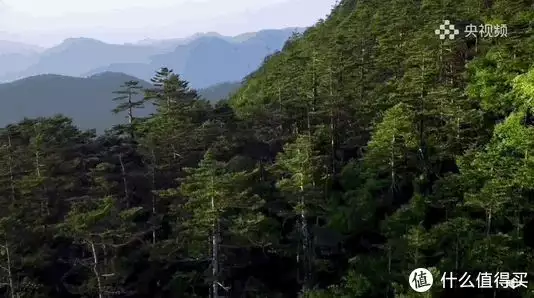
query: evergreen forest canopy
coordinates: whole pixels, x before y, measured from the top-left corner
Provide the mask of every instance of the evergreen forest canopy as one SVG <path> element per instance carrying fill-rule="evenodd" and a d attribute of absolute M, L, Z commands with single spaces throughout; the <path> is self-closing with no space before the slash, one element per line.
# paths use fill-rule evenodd
<path fill-rule="evenodd" d="M 294 38 L 245 80 L 239 91 L 229 100 L 213 105 L 201 99 L 180 77 L 164 67 L 153 77 L 154 89 L 142 90 L 136 82 L 126 82 L 116 94 L 117 112 L 128 112 L 129 123 L 110 129 L 104 137 L 76 128 L 70 119 L 62 116 L 26 120 L 3 128 L 0 134 L 0 291 L 6 297 L 307 297 L 534 297 L 532 289 L 442 289 L 439 279 L 444 272 L 524 272 L 534 274 L 534 51 L 534 3 L 530 0 L 461 1 L 342 0 L 327 19 Z M 440 40 L 433 32 L 445 16 L 453 22 L 508 24 L 508 38 Z M 413 292 L 408 283 L 409 273 L 419 266 L 433 271 L 435 286 L 425 294 Z M 136 91 L 157 107 L 157 112 L 148 118 L 136 117 L 145 102 L 129 100 Z"/>

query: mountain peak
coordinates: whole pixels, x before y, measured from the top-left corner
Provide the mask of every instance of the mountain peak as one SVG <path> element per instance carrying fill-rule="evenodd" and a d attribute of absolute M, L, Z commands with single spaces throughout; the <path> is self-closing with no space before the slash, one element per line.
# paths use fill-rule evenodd
<path fill-rule="evenodd" d="M 72 38 L 68 38 L 63 41 L 62 44 L 68 45 L 79 44 L 85 44 L 94 43 L 103 44 L 105 43 L 101 41 L 96 39 L 84 37 L 70 37 Z"/>
<path fill-rule="evenodd" d="M 224 36 L 217 32 L 209 31 L 211 32 L 198 33 L 193 35 L 193 36 L 214 37 L 220 37 Z"/>
<path fill-rule="evenodd" d="M 99 78 L 97 79 L 106 78 L 110 78 L 123 77 L 125 78 L 130 77 L 135 78 L 131 76 L 122 72 L 106 71 L 102 71 L 104 72 L 97 73 L 87 77 L 90 79 Z"/>
<path fill-rule="evenodd" d="M 89 50 L 95 47 L 95 46 L 106 45 L 106 43 L 95 39 L 83 37 L 72 37 L 64 40 L 58 45 L 54 46 L 55 47 L 50 48 L 43 52 L 45 56 L 52 54 L 60 53 L 67 50 L 78 49 L 78 50 L 82 49 L 85 51 Z"/>
<path fill-rule="evenodd" d="M 281 49 L 291 34 L 292 29 L 261 30 L 260 32 L 245 35 L 246 43 L 235 42 L 232 37 L 223 35 L 212 31 L 198 33 L 188 39 L 177 39 L 156 41 L 149 38 L 139 43 L 148 45 L 107 43 L 96 39 L 85 37 L 72 37 L 65 39 L 57 45 L 29 58 L 0 56 L 0 80 L 7 81 L 38 74 L 50 73 L 87 78 L 94 74 L 110 71 L 123 73 L 146 80 L 149 80 L 160 67 L 167 66 L 173 69 L 187 80 L 196 88 L 201 88 L 227 81 L 240 81 L 262 63 L 265 57 Z M 100 74 L 98 78 L 109 75 L 116 77 L 112 74 Z M 19 61 L 25 58 L 25 64 Z"/>

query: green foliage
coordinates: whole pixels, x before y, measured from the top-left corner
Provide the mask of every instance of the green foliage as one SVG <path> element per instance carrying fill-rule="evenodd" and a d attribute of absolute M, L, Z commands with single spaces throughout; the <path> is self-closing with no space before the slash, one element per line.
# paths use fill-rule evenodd
<path fill-rule="evenodd" d="M 534 272 L 532 242 L 534 178 L 534 68 L 531 6 L 528 2 L 416 1 L 394 0 L 390 1 L 341 1 L 327 19 L 288 41 L 283 50 L 269 57 L 259 69 L 247 77 L 231 100 L 211 105 L 169 68 L 159 69 L 152 82 L 154 88 L 145 91 L 145 101 L 158 106 L 155 114 L 135 124 L 135 134 L 124 134 L 118 127 L 97 138 L 93 132 L 78 131 L 66 117 L 28 119 L 0 130 L 0 219 L 1 271 L 9 262 L 11 275 L 0 274 L 1 293 L 20 293 L 20 297 L 207 297 L 216 290 L 223 297 L 420 297 L 406 282 L 411 271 L 419 266 L 433 271 L 435 286 L 425 297 L 456 297 L 458 293 L 440 286 L 442 272 Z M 438 40 L 433 31 L 444 16 L 452 20 L 509 22 L 510 39 Z M 473 297 L 532 297 L 528 289 L 485 291 L 475 289 Z M 127 96 L 137 85 L 131 81 L 120 94 Z"/>

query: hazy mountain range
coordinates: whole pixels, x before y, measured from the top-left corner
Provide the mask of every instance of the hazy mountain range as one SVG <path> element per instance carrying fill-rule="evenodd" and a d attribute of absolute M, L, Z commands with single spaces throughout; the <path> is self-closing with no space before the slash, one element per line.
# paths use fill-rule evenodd
<path fill-rule="evenodd" d="M 86 78 L 81 78 L 56 75 L 41 75 L 23 79 L 10 83 L 0 84 L 0 100 L 2 107 L 0 111 L 0 127 L 8 124 L 17 122 L 26 117 L 30 118 L 52 116 L 58 114 L 63 114 L 72 118 L 79 127 L 86 129 L 95 128 L 101 132 L 108 125 L 124 123 L 124 115 L 115 115 L 110 111 L 118 104 L 112 101 L 113 91 L 118 90 L 122 83 L 129 80 L 136 80 L 137 78 L 123 74 L 113 73 L 105 73 Z M 153 110 L 148 109 L 143 111 L 143 116 L 149 115 Z M 148 87 L 150 83 L 140 82 L 143 86 Z"/>
<path fill-rule="evenodd" d="M 109 44 L 98 40 L 86 38 L 70 38 L 55 47 L 45 49 L 35 46 L 5 41 L 0 41 L 0 82 L 8 82 L 36 75 L 49 74 L 77 77 L 87 77 L 104 72 L 121 72 L 148 81 L 157 69 L 163 66 L 167 66 L 190 82 L 193 87 L 199 89 L 226 82 L 236 82 L 258 68 L 266 56 L 282 48 L 287 39 L 295 32 L 303 32 L 304 28 L 287 28 L 278 30 L 266 30 L 229 37 L 210 32 L 198 34 L 185 38 L 165 40 L 152 40 L 148 39 L 132 44 Z"/>
<path fill-rule="evenodd" d="M 112 94 L 126 81 L 139 79 L 135 77 L 121 73 L 105 72 L 85 78 L 57 75 L 42 75 L 34 76 L 8 83 L 0 84 L 0 103 L 2 107 L 0 111 L 0 127 L 20 121 L 25 117 L 30 118 L 52 116 L 58 114 L 62 114 L 72 118 L 78 126 L 84 129 L 96 129 L 100 132 L 116 124 L 125 123 L 125 114 L 114 115 L 111 111 L 118 104 L 112 100 L 116 95 Z M 239 87 L 241 83 L 222 83 L 203 89 L 198 90 L 200 96 L 211 101 L 216 101 L 224 98 Z M 136 111 L 136 116 L 147 116 L 154 112 L 153 106 L 145 106 L 143 110 Z M 141 80 L 140 84 L 145 88 L 150 87 L 151 83 Z M 141 98 L 142 94 L 138 94 L 137 99 Z"/>

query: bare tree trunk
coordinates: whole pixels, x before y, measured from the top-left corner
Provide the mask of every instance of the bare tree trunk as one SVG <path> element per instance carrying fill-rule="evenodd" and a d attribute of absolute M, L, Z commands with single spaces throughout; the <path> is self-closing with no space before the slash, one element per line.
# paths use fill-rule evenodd
<path fill-rule="evenodd" d="M 134 118 L 133 113 L 133 108 L 132 97 L 133 93 L 131 89 L 132 88 L 128 88 L 128 119 L 130 136 L 133 140 L 134 138 L 134 131 L 133 122 Z"/>
<path fill-rule="evenodd" d="M 39 179 L 41 177 L 40 166 L 40 153 L 39 149 L 36 149 L 35 152 L 35 160 L 36 174 Z"/>
<path fill-rule="evenodd" d="M 103 298 L 103 291 L 102 287 L 100 274 L 98 270 L 98 258 L 95 246 L 93 242 L 88 242 L 88 243 L 90 246 L 92 252 L 93 260 L 93 272 L 95 276 L 97 282 L 98 292 L 98 296 L 99 298 Z"/>
<path fill-rule="evenodd" d="M 128 122 L 130 127 L 133 121 L 133 115 L 132 98 L 132 92 L 130 88 L 128 88 Z"/>
<path fill-rule="evenodd" d="M 387 251 L 388 267 L 387 265 L 388 271 L 388 277 L 391 275 L 392 259 L 391 247 L 388 244 L 387 247 Z M 390 287 L 389 282 L 386 287 L 385 296 L 386 298 L 390 296 L 389 295 Z"/>
<path fill-rule="evenodd" d="M 330 125 L 331 139 L 330 141 L 331 157 L 332 175 L 335 175 L 336 171 L 335 156 L 335 120 L 334 118 L 335 116 L 334 109 L 338 107 L 336 106 L 333 91 L 333 77 L 332 79 L 333 73 L 332 66 L 330 66 L 329 87 L 330 105 Z"/>
<path fill-rule="evenodd" d="M 129 196 L 128 185 L 126 176 L 126 172 L 124 163 L 122 157 L 122 153 L 119 154 L 119 159 L 121 167 L 121 172 L 124 188 L 124 195 L 126 202 L 126 207 L 129 208 L 130 208 L 130 201 Z"/>
<path fill-rule="evenodd" d="M 215 216 L 213 225 L 212 238 L 212 277 L 213 281 L 212 282 L 212 298 L 219 298 L 219 282 L 218 278 L 219 274 L 219 262 L 218 247 L 219 243 L 218 230 L 218 219 L 216 214 Z M 215 203 L 215 199 L 212 195 L 211 200 L 211 205 L 212 211 L 216 211 Z M 213 188 L 214 180 L 213 176 L 211 182 Z"/>
<path fill-rule="evenodd" d="M 395 191 L 396 187 L 396 181 L 395 162 L 395 156 L 394 152 L 396 139 L 394 134 L 391 141 L 391 154 L 390 158 L 391 158 L 390 162 L 391 170 L 391 190 L 394 191 Z"/>
<path fill-rule="evenodd" d="M 309 137 L 311 138 L 312 134 L 311 118 L 310 115 L 310 108 L 308 105 L 307 110 L 307 132 Z"/>
<path fill-rule="evenodd" d="M 15 199 L 15 187 L 14 178 L 13 163 L 12 144 L 11 135 L 9 129 L 7 133 L 8 139 L 8 167 L 10 178 L 11 202 L 14 203 Z M 7 260 L 7 265 L 6 267 L 8 276 L 8 280 L 10 291 L 11 298 L 14 298 L 18 296 L 14 288 L 14 283 L 12 274 L 11 261 L 11 254 L 8 243 L 6 238 L 5 244 L 5 248 Z"/>
<path fill-rule="evenodd" d="M 315 107 L 317 103 L 318 93 L 317 83 L 316 66 L 316 61 L 317 61 L 316 57 L 316 53 L 314 51 L 312 59 L 312 111 L 316 112 L 315 111 Z"/>
<path fill-rule="evenodd" d="M 303 253 L 304 276 L 303 285 L 303 289 L 305 293 L 309 290 L 309 284 L 310 280 L 309 275 L 310 274 L 309 269 L 310 256 L 309 255 L 309 237 L 308 226 L 306 218 L 306 214 L 304 208 L 302 208 L 300 216 L 301 218 L 301 224 L 302 232 L 301 230 L 303 241 L 302 247 Z"/>
<path fill-rule="evenodd" d="M 283 123 L 282 104 L 281 87 L 282 86 L 278 86 L 278 93 L 279 111 L 279 122 L 280 120 L 279 127 L 279 131 L 280 135 L 283 135 L 284 128 L 283 127 Z"/>
<path fill-rule="evenodd" d="M 35 169 L 37 178 L 40 180 L 41 176 L 40 168 L 41 166 L 40 162 L 41 160 L 41 154 L 39 146 L 40 146 L 40 142 L 37 142 L 34 155 L 35 157 Z M 40 202 L 41 210 L 41 214 L 45 214 L 50 215 L 50 211 L 48 207 L 48 202 L 47 198 L 43 196 L 43 197 Z M 39 141 L 41 137 L 41 132 L 37 130 L 37 125 L 39 125 L 39 123 L 38 123 L 34 125 L 35 137 Z M 43 185 L 43 190 L 46 194 L 46 190 L 44 186 Z"/>
<path fill-rule="evenodd" d="M 309 264 L 310 260 L 309 249 L 309 237 L 308 224 L 306 218 L 304 191 L 304 185 L 301 177 L 300 190 L 301 194 L 300 201 L 301 208 L 300 215 L 301 226 L 302 248 L 303 256 L 302 260 L 303 270 L 303 285 L 302 289 L 305 294 L 309 289 Z"/>
<path fill-rule="evenodd" d="M 365 67 L 365 50 L 363 42 L 363 38 L 361 41 L 361 59 L 360 75 L 359 94 L 360 102 L 363 102 L 364 92 L 364 87 Z"/>
<path fill-rule="evenodd" d="M 426 155 L 425 140 L 425 108 L 426 110 L 425 103 L 425 93 L 424 82 L 426 71 L 425 63 L 425 59 L 423 58 L 421 73 L 421 82 L 420 103 L 420 107 L 421 115 L 419 131 L 419 151 L 421 158 L 423 166 L 423 170 L 426 178 L 427 172 Z"/>
<path fill-rule="evenodd" d="M 155 173 L 156 161 L 156 157 L 153 146 L 151 149 L 152 162 L 151 173 L 151 186 L 152 191 L 155 189 Z M 151 192 L 152 200 L 152 217 L 156 217 L 157 213 L 156 206 L 156 198 L 155 193 Z M 156 242 L 156 228 L 157 227 L 153 226 L 152 237 L 152 243 L 155 244 Z"/>
<path fill-rule="evenodd" d="M 220 285 L 219 276 L 220 269 L 219 254 L 219 240 L 220 242 L 219 233 L 219 222 L 216 218 L 216 222 L 214 224 L 214 231 L 212 241 L 213 249 L 212 254 L 213 252 L 213 258 L 212 263 L 213 267 L 212 270 L 213 278 L 214 278 L 212 286 L 213 292 L 213 298 L 219 298 L 219 289 Z"/>
<path fill-rule="evenodd" d="M 14 281 L 12 273 L 11 262 L 11 254 L 9 249 L 9 245 L 6 239 L 4 248 L 6 253 L 7 262 L 5 270 L 7 271 L 9 287 L 10 287 L 10 297 L 12 298 L 16 298 L 17 296 L 14 286 Z"/>
<path fill-rule="evenodd" d="M 14 202 L 15 200 L 15 187 L 14 178 L 13 163 L 12 144 L 10 131 L 8 130 L 7 135 L 8 133 L 8 167 L 10 178 L 11 197 L 11 201 Z"/>
<path fill-rule="evenodd" d="M 315 112 L 315 108 L 318 94 L 317 89 L 316 74 L 315 65 L 316 61 L 315 54 L 314 52 L 312 59 L 312 98 L 311 103 L 308 103 L 307 114 L 307 124 L 308 134 L 311 139 L 312 133 L 312 126 L 311 117 L 310 113 L 311 113 Z"/>

